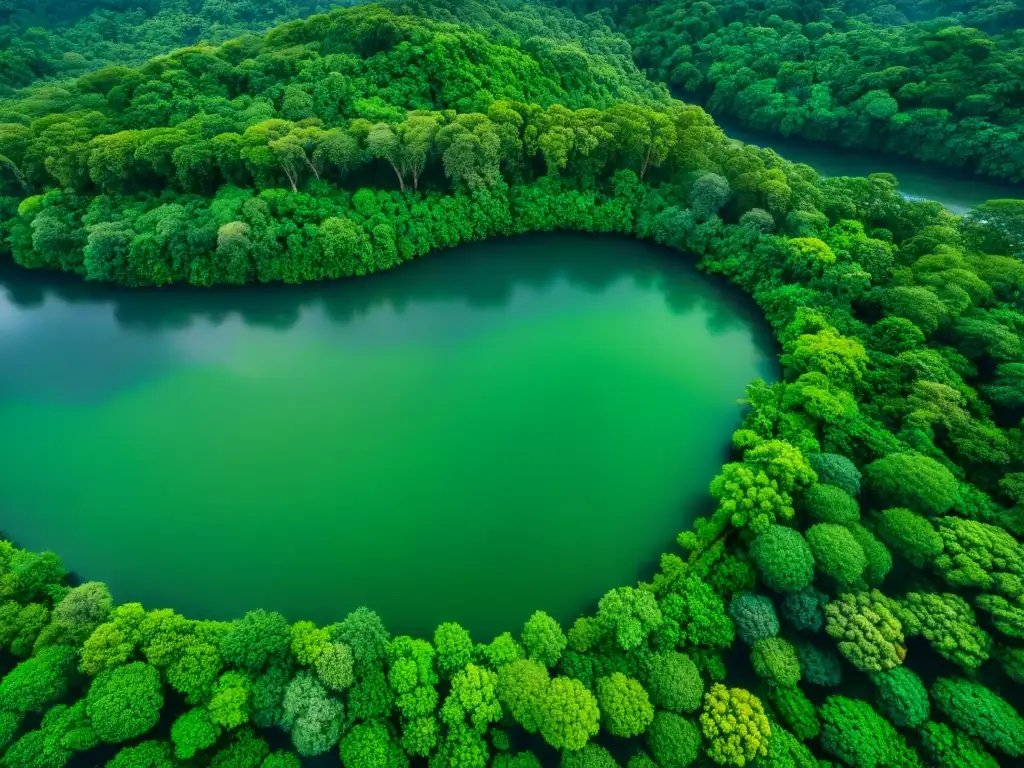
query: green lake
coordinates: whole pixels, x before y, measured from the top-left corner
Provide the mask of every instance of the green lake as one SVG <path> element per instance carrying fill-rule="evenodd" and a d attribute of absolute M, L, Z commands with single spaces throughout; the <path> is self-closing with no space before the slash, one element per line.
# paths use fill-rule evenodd
<path fill-rule="evenodd" d="M 694 270 L 688 257 L 632 240 L 561 234 L 492 241 L 437 254 L 387 274 L 329 284 L 249 287 L 241 290 L 118 290 L 9 267 L 0 273 L 0 467 L 0 529 L 22 547 L 55 550 L 79 579 L 107 581 L 117 600 L 176 609 L 195 618 L 229 619 L 258 606 L 328 624 L 364 603 L 378 611 L 394 632 L 430 633 L 439 621 L 459 620 L 481 641 L 518 626 L 537 608 L 569 622 L 608 589 L 647 576 L 677 534 L 708 508 L 707 484 L 728 454 L 729 436 L 741 418 L 744 387 L 752 378 L 777 378 L 776 351 L 756 306 L 737 291 Z"/>

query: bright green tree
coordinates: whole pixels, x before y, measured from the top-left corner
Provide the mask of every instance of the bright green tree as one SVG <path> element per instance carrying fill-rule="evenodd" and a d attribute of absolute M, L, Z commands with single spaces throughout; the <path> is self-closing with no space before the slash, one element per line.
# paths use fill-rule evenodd
<path fill-rule="evenodd" d="M 558 622 L 542 611 L 536 611 L 523 626 L 522 643 L 526 650 L 529 658 L 534 659 L 548 667 L 553 667 L 558 661 L 567 644 L 566 638 Z"/>
<path fill-rule="evenodd" d="M 53 646 L 41 650 L 37 656 L 21 662 L 0 681 L 0 709 L 18 713 L 44 712 L 46 708 L 66 695 L 75 671 L 77 656 L 74 649 L 64 646 Z"/>
<path fill-rule="evenodd" d="M 994 692 L 979 683 L 962 678 L 938 678 L 931 687 L 931 698 L 937 708 L 956 726 L 991 747 L 1011 757 L 1024 756 L 1024 720 L 1007 701 Z"/>
<path fill-rule="evenodd" d="M 773 524 L 766 532 L 755 538 L 750 548 L 750 554 L 756 564 L 762 580 L 769 588 L 782 592 L 793 592 L 810 586 L 814 575 L 814 561 L 809 546 L 801 534 L 796 530 Z"/>
<path fill-rule="evenodd" d="M 542 704 L 546 695 L 550 680 L 548 671 L 544 666 L 533 660 L 522 659 L 505 665 L 499 672 L 498 689 L 499 698 L 506 707 L 514 720 L 522 726 L 527 733 L 535 733 L 541 726 Z"/>
<path fill-rule="evenodd" d="M 896 552 L 917 568 L 922 568 L 934 561 L 943 550 L 943 539 L 928 519 L 905 508 L 891 508 L 882 512 L 879 520 L 878 531 L 880 538 Z"/>
<path fill-rule="evenodd" d="M 879 709 L 897 727 L 917 728 L 929 719 L 930 706 L 926 687 L 917 674 L 903 665 L 872 675 L 872 681 L 877 685 Z"/>
<path fill-rule="evenodd" d="M 884 766 L 905 764 L 897 761 L 905 748 L 902 739 L 891 725 L 865 702 L 841 696 L 829 696 L 820 709 L 822 724 L 821 744 L 825 751 L 853 768 L 880 768 Z"/>
<path fill-rule="evenodd" d="M 273 658 L 282 656 L 290 650 L 291 642 L 291 632 L 287 621 L 278 613 L 259 610 L 247 613 L 243 618 L 232 622 L 228 631 L 220 640 L 220 651 L 224 659 L 230 664 L 255 672 L 261 671 Z"/>
<path fill-rule="evenodd" d="M 821 573 L 831 578 L 841 586 L 848 587 L 857 585 L 867 567 L 867 558 L 861 546 L 847 527 L 831 523 L 818 523 L 807 530 L 805 535 L 813 556 L 816 569 Z"/>
<path fill-rule="evenodd" d="M 998 768 L 999 764 L 995 757 L 988 753 L 980 743 L 963 732 L 950 727 L 944 723 L 928 722 L 920 728 L 922 750 L 929 763 L 937 768 Z"/>
<path fill-rule="evenodd" d="M 706 695 L 704 708 L 700 718 L 701 727 L 707 743 L 706 749 L 708 756 L 721 765 L 742 767 L 758 757 L 765 757 L 768 753 L 768 741 L 771 731 L 770 724 L 759 699 L 748 691 L 737 688 L 728 688 L 720 684 L 715 684 Z"/>
<path fill-rule="evenodd" d="M 969 671 L 979 668 L 990 656 L 991 638 L 978 625 L 973 611 L 968 603 L 957 594 L 919 593 L 909 593 L 896 603 L 898 616 L 908 637 L 923 636 L 939 654 Z"/>
<path fill-rule="evenodd" d="M 681 714 L 693 712 L 700 707 L 703 698 L 704 684 L 697 666 L 687 655 L 672 651 L 652 654 L 646 665 L 645 684 L 652 704 L 662 709 Z"/>
<path fill-rule="evenodd" d="M 131 747 L 124 747 L 106 764 L 106 768 L 177 768 L 177 762 L 174 758 L 171 744 L 165 741 L 148 740 Z"/>
<path fill-rule="evenodd" d="M 616 672 L 607 677 L 599 678 L 596 682 L 595 690 L 598 704 L 606 730 L 613 735 L 626 738 L 638 735 L 645 731 L 653 719 L 654 711 L 647 692 L 637 680 L 628 677 L 620 672 Z"/>
<path fill-rule="evenodd" d="M 393 740 L 384 722 L 375 721 L 354 726 L 341 741 L 339 751 L 343 768 L 405 768 L 408 764 L 408 760 L 397 743 Z"/>
<path fill-rule="evenodd" d="M 906 654 L 902 624 L 896 614 L 896 604 L 876 590 L 869 592 L 842 595 L 825 606 L 826 630 L 830 636 L 836 639 L 840 652 L 859 669 L 866 672 L 880 672 L 902 664 Z"/>
<path fill-rule="evenodd" d="M 174 745 L 174 755 L 181 760 L 189 760 L 197 754 L 213 745 L 216 741 L 221 731 L 220 727 L 212 721 L 207 710 L 200 708 L 196 708 L 188 711 L 176 719 L 171 728 L 171 739 Z"/>
<path fill-rule="evenodd" d="M 598 733 L 600 714 L 597 702 L 592 693 L 577 680 L 564 677 L 558 677 L 551 680 L 539 703 L 538 713 L 539 731 L 546 741 L 557 749 L 579 750 L 583 748 L 590 739 Z"/>
<path fill-rule="evenodd" d="M 332 643 L 315 659 L 314 666 L 317 674 L 321 681 L 329 688 L 336 691 L 341 691 L 350 687 L 354 681 L 354 659 L 351 649 L 343 643 Z"/>
<path fill-rule="evenodd" d="M 828 523 L 835 523 L 845 525 L 858 522 L 860 518 L 860 507 L 856 500 L 840 487 L 833 485 L 820 483 L 812 486 L 804 492 L 802 506 L 815 520 Z"/>
<path fill-rule="evenodd" d="M 157 725 L 164 702 L 162 683 L 157 669 L 150 665 L 140 662 L 134 662 L 124 666 L 113 668 L 102 673 L 93 680 L 86 697 L 86 711 L 99 738 L 108 743 L 120 743 L 144 734 Z"/>
<path fill-rule="evenodd" d="M 456 623 L 442 623 L 436 630 L 434 636 L 434 644 L 437 650 L 437 662 L 439 670 L 443 676 L 450 677 L 457 671 L 462 669 L 471 661 L 473 652 L 473 643 L 468 631 Z"/>
<path fill-rule="evenodd" d="M 804 694 L 800 688 L 795 687 L 769 687 L 768 694 L 773 709 L 777 714 L 781 722 L 792 731 L 793 735 L 800 741 L 806 741 L 816 738 L 820 732 L 820 720 L 815 706 Z"/>
<path fill-rule="evenodd" d="M 250 713 L 251 680 L 245 675 L 234 671 L 228 671 L 223 674 L 216 683 L 208 708 L 213 723 L 228 729 L 233 729 L 249 721 Z"/>
<path fill-rule="evenodd" d="M 693 721 L 670 712 L 656 711 L 652 722 L 646 734 L 646 743 L 660 768 L 687 768 L 695 762 L 699 756 L 701 744 L 701 731 Z"/>
<path fill-rule="evenodd" d="M 778 637 L 773 637 L 756 641 L 751 648 L 750 658 L 755 674 L 775 685 L 783 687 L 791 687 L 797 685 L 801 677 L 800 666 L 795 646 L 785 639 Z"/>
<path fill-rule="evenodd" d="M 605 594 L 598 603 L 597 621 L 608 632 L 614 633 L 615 640 L 621 649 L 628 651 L 635 649 L 645 642 L 649 634 L 662 623 L 662 614 L 655 597 L 651 592 L 632 587 L 621 587 L 612 590 Z"/>
<path fill-rule="evenodd" d="M 915 454 L 899 453 L 889 455 L 868 465 L 864 473 L 867 489 L 884 507 L 905 507 L 929 516 L 943 515 L 957 502 L 959 494 L 956 480 L 950 471 L 933 459 Z"/>
<path fill-rule="evenodd" d="M 451 689 L 440 711 L 441 720 L 451 727 L 463 726 L 468 727 L 480 734 L 485 733 L 490 724 L 496 722 L 501 718 L 502 712 L 497 694 L 498 682 L 498 675 L 489 669 L 470 663 L 451 678 Z"/>
<path fill-rule="evenodd" d="M 327 652 L 331 645 L 329 630 L 317 627 L 313 622 L 301 621 L 291 626 L 291 653 L 299 663 L 305 666 L 315 665 L 323 654 Z"/>

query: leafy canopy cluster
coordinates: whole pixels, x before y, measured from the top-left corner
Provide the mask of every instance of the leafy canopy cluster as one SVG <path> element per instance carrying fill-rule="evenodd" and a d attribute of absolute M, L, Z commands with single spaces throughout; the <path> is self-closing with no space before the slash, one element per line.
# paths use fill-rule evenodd
<path fill-rule="evenodd" d="M 754 297 L 780 342 L 783 379 L 752 383 L 731 459 L 709 485 L 715 511 L 683 533 L 648 582 L 615 587 L 569 627 L 538 611 L 520 629 L 481 643 L 458 623 L 442 623 L 431 638 L 392 637 L 378 615 L 365 607 L 326 627 L 259 610 L 230 622 L 194 621 L 168 610 L 116 604 L 102 583 L 68 586 L 58 558 L 0 543 L 0 647 L 11 661 L 0 684 L 0 766 L 57 768 L 111 754 L 110 765 L 293 767 L 298 757 L 336 756 L 346 768 L 537 766 L 535 755 L 510 751 L 521 730 L 561 754 L 564 766 L 614 766 L 604 738 L 630 739 L 631 766 L 812 765 L 816 753 L 852 766 L 985 765 L 1022 756 L 1016 698 L 995 693 L 1024 679 L 1020 642 L 1024 634 L 1024 426 L 1017 392 L 1024 349 L 1024 229 L 1014 204 L 991 204 L 964 218 L 901 196 L 893 176 L 821 179 L 812 169 L 726 138 L 702 109 L 673 100 L 632 66 L 625 42 L 596 15 L 580 21 L 539 4 L 464 0 L 344 9 L 217 45 L 198 44 L 135 67 L 131 62 L 25 92 L 0 105 L 0 259 L 133 286 L 315 280 L 375 273 L 442 248 L 491 236 L 562 229 L 639 236 L 684 252 Z M 771 44 L 800 45 L 790 8 L 756 15 L 765 40 L 677 51 L 673 77 L 690 77 L 686 62 L 758 52 L 760 58 L 713 74 L 744 80 L 779 53 Z M 672 32 L 725 43 L 745 28 L 714 22 L 728 8 L 689 4 Z M 977 36 L 956 32 L 923 41 L 938 62 L 978 53 Z M 808 694 L 810 686 L 836 690 L 854 669 L 867 674 L 866 699 Z M 671 4 L 630 6 L 630 31 L 659 18 Z M 899 122 L 902 112 L 876 93 L 864 119 Z M 808 59 L 791 50 L 784 80 L 798 90 Z M 879 90 L 848 62 L 849 89 Z M 260 733 L 282 731 L 291 747 L 274 753 Z M 757 677 L 756 694 L 724 682 Z M 814 40 L 848 40 L 813 26 Z M 815 8 L 797 26 L 827 22 Z"/>
<path fill-rule="evenodd" d="M 700 94 L 714 112 L 735 118 L 751 129 L 847 147 L 878 150 L 1018 180 L 1024 177 L 1024 156 L 1014 142 L 1021 129 L 1020 94 L 1000 86 L 1006 78 L 1019 79 L 1024 69 L 1016 34 L 1024 24 L 1024 15 L 1016 3 L 966 3 L 953 0 L 932 3 L 850 0 L 834 5 L 796 5 L 780 3 L 749 3 L 739 0 L 710 4 L 697 0 L 636 4 L 607 0 L 557 0 L 580 13 L 598 10 L 610 15 L 627 34 L 640 65 L 684 94 Z"/>

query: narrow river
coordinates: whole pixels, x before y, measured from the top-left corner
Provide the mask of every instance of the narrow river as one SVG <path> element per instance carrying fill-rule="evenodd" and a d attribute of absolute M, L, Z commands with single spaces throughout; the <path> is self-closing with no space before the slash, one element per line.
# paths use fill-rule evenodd
<path fill-rule="evenodd" d="M 874 173 L 891 173 L 897 176 L 902 193 L 912 199 L 937 201 L 954 213 L 963 214 L 979 203 L 998 198 L 1024 198 L 1024 184 L 1016 184 L 934 164 L 930 164 L 892 155 L 842 148 L 796 138 L 788 138 L 749 130 L 733 119 L 715 116 L 715 121 L 730 137 L 754 145 L 775 150 L 781 156 L 791 161 L 811 165 L 821 176 L 864 176 Z"/>

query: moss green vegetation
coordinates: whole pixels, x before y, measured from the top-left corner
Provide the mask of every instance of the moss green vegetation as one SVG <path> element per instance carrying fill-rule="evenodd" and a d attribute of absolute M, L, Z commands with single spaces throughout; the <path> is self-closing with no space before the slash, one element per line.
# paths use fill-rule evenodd
<path fill-rule="evenodd" d="M 1020 146 L 1022 91 L 1004 83 L 1024 78 L 1021 33 L 1024 15 L 1018 3 L 908 2 L 896 4 L 865 0 L 844 0 L 831 4 L 757 0 L 634 2 L 623 0 L 557 0 L 581 14 L 597 10 L 614 20 L 634 46 L 638 63 L 655 77 L 707 103 L 712 112 L 736 118 L 751 128 L 848 147 L 876 149 L 1017 180 L 1024 178 L 1024 151 Z"/>
<path fill-rule="evenodd" d="M 74 0 L 67 2 L 41 0 L 33 3 L 5 3 L 0 9 L 0 93 L 11 92 L 42 78 L 60 79 L 80 75 L 112 63 L 139 63 L 170 48 L 202 42 L 218 42 L 250 32 L 261 31 L 283 22 L 355 3 L 347 0 L 294 0 L 265 2 L 209 0 L 183 4 L 174 0 Z"/>
<path fill-rule="evenodd" d="M 258 37 L 184 49 L 144 64 L 100 69 L 59 90 L 35 90 L 5 105 L 0 133 L 3 250 L 15 263 L 135 286 L 315 280 L 373 273 L 444 247 L 493 235 L 559 229 L 624 233 L 673 247 L 750 293 L 762 308 L 781 346 L 784 381 L 751 383 L 732 458 L 709 486 L 716 508 L 685 533 L 645 582 L 613 589 L 569 628 L 538 612 L 515 634 L 476 639 L 456 623 L 441 624 L 431 640 L 392 636 L 375 613 L 365 608 L 326 628 L 260 610 L 230 622 L 196 621 L 167 610 L 115 604 L 102 584 L 69 585 L 57 557 L 0 546 L 0 643 L 11 663 L 0 685 L 0 767 L 65 766 L 75 757 L 112 766 L 288 766 L 300 755 L 337 754 L 345 768 L 533 766 L 688 766 L 703 758 L 719 765 L 981 766 L 1024 756 L 1024 720 L 1019 716 L 1024 586 L 1024 415 L 1013 392 L 1024 353 L 1024 262 L 1012 257 L 1014 218 L 954 217 L 938 205 L 902 199 L 891 176 L 825 179 L 774 154 L 728 140 L 701 109 L 673 100 L 634 70 L 625 43 L 594 17 L 578 22 L 539 6 L 462 2 L 446 5 L 369 5 L 291 23 Z M 933 56 L 951 46 L 978 63 L 1002 55 L 1000 44 L 963 31 L 920 42 Z M 275 728 L 287 734 L 292 752 L 273 752 L 264 737 Z M 881 95 L 865 107 L 869 128 L 886 113 Z M 715 10 L 694 6 L 692 20 Z"/>

